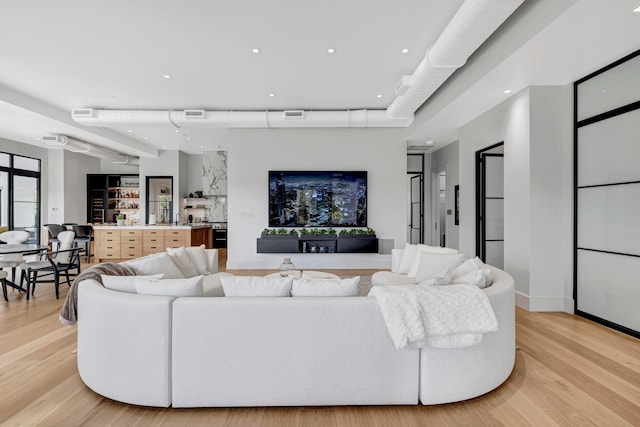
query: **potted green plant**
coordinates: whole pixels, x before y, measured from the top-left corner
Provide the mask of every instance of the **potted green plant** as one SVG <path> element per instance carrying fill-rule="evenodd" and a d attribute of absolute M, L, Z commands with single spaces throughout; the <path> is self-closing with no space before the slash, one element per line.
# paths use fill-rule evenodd
<path fill-rule="evenodd" d="M 303 227 L 300 231 L 301 234 L 300 237 L 301 240 L 333 240 L 337 239 L 337 235 L 336 231 L 332 228 L 316 228 L 308 229 Z"/>
<path fill-rule="evenodd" d="M 369 227 L 367 228 L 353 228 L 348 230 L 346 229 L 340 232 L 337 244 L 337 252 L 347 253 L 351 252 L 366 253 L 378 253 L 378 240 L 376 236 L 376 231 Z"/>
<path fill-rule="evenodd" d="M 298 232 L 294 229 L 287 230 L 289 229 L 284 228 L 274 229 L 266 228 L 261 232 L 261 236 L 257 240 L 257 253 L 295 253 L 299 251 Z"/>
<path fill-rule="evenodd" d="M 118 226 L 124 226 L 125 224 L 125 215 L 123 214 L 117 214 L 115 218 Z"/>

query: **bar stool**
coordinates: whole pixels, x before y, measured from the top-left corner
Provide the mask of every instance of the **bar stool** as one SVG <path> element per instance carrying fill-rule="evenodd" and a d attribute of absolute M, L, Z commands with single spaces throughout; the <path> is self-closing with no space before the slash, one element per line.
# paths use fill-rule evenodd
<path fill-rule="evenodd" d="M 93 230 L 92 226 L 88 225 L 74 225 L 73 230 L 75 233 L 75 237 L 74 242 L 76 246 L 81 243 L 84 243 L 85 247 L 86 260 L 90 263 L 90 258 L 94 255 L 90 253 L 91 243 L 94 239 L 92 234 Z"/>

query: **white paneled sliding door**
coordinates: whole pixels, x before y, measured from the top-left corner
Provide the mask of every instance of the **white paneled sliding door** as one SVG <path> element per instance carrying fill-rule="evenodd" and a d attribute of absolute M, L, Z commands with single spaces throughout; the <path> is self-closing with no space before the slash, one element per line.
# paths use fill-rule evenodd
<path fill-rule="evenodd" d="M 638 307 L 640 296 L 640 87 L 637 80 L 640 73 L 640 50 L 576 82 L 574 86 L 575 106 L 575 213 L 574 292 L 576 300 L 576 313 L 636 336 L 640 336 L 640 311 Z"/>

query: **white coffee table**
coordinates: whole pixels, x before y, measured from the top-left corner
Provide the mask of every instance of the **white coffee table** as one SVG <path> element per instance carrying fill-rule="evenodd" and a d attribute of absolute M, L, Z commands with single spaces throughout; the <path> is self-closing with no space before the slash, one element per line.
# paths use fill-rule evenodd
<path fill-rule="evenodd" d="M 266 278 L 279 277 L 287 277 L 292 276 L 296 278 L 315 279 L 340 279 L 340 277 L 334 274 L 326 272 L 309 270 L 292 270 L 290 271 L 273 273 L 265 276 Z"/>

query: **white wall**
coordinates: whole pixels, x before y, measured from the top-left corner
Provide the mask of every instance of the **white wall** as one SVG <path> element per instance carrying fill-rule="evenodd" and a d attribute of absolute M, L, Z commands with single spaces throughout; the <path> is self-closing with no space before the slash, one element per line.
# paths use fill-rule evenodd
<path fill-rule="evenodd" d="M 504 219 L 504 268 L 515 278 L 518 306 L 537 311 L 552 311 L 565 310 L 572 305 L 571 291 L 566 282 L 571 279 L 566 276 L 571 262 L 570 242 L 572 225 L 566 212 L 571 186 L 570 176 L 567 172 L 567 147 L 571 146 L 570 123 L 571 100 L 566 87 L 532 87 L 521 92 L 460 128 L 459 137 L 460 220 L 459 237 L 461 251 L 469 255 L 475 254 L 475 151 L 504 140 Z"/>
<path fill-rule="evenodd" d="M 530 153 L 531 217 L 531 243 L 530 310 L 535 311 L 553 310 L 573 312 L 572 226 L 573 222 L 572 209 L 572 108 L 572 86 L 562 87 L 533 87 L 530 92 L 531 136 Z"/>
<path fill-rule="evenodd" d="M 459 249 L 459 226 L 455 225 L 455 205 L 455 194 L 454 187 L 459 184 L 459 143 L 457 141 L 447 145 L 431 154 L 431 161 L 430 170 L 427 166 L 427 173 L 445 171 L 447 172 L 446 181 L 446 209 L 452 212 L 450 215 L 446 215 L 446 239 L 448 247 Z M 428 194 L 425 199 L 426 206 L 425 209 L 430 209 L 433 199 L 431 185 L 428 190 Z M 430 226 L 429 230 L 433 230 L 433 222 Z M 432 244 L 437 244 L 437 242 L 432 242 Z"/>
<path fill-rule="evenodd" d="M 50 184 L 48 180 L 49 166 L 49 150 L 39 147 L 35 145 L 27 144 L 6 139 L 0 138 L 0 152 L 22 155 L 27 157 L 36 158 L 41 160 L 41 207 L 40 220 L 41 224 L 45 224 L 49 222 L 48 220 L 49 216 L 50 206 L 48 197 Z"/>
<path fill-rule="evenodd" d="M 63 178 L 64 194 L 64 222 L 71 222 L 81 224 L 87 224 L 87 174 L 94 173 L 100 168 L 100 159 L 82 154 L 64 150 L 64 174 Z"/>
<path fill-rule="evenodd" d="M 227 268 L 278 268 L 284 256 L 280 254 L 256 254 L 256 240 L 263 229 L 268 226 L 268 170 L 368 170 L 368 225 L 376 230 L 379 238 L 394 239 L 396 247 L 403 247 L 406 240 L 406 142 L 402 140 L 400 131 L 393 129 L 261 129 L 257 130 L 229 130 L 228 157 L 229 189 L 228 213 L 229 231 Z M 291 254 L 292 261 L 299 268 L 390 268 L 390 255 L 373 254 Z"/>

